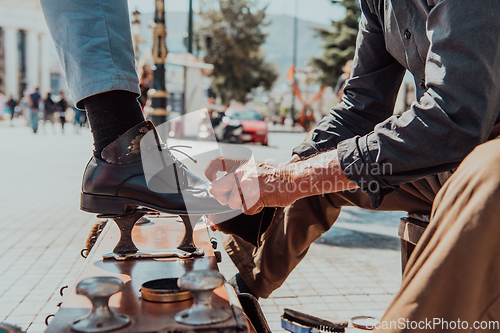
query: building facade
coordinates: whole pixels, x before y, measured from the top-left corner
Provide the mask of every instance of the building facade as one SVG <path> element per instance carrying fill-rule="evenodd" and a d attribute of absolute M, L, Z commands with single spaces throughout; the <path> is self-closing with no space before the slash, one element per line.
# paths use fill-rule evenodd
<path fill-rule="evenodd" d="M 38 86 L 43 94 L 51 90 L 51 75 L 59 76 L 58 65 L 53 44 L 50 37 L 38 0 L 0 0 L 0 92 L 8 96 L 12 94 L 16 99 L 22 96 L 25 91 L 31 91 Z"/>

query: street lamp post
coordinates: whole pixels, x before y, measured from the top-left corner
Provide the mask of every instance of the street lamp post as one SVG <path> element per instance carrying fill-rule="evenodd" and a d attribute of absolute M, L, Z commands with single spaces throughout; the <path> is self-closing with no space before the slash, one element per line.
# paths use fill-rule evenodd
<path fill-rule="evenodd" d="M 298 4 L 298 0 L 295 0 L 295 11 L 294 24 L 293 45 L 293 82 L 295 85 L 297 84 L 295 75 L 295 71 L 297 60 L 297 50 L 298 20 L 297 16 Z M 294 103 L 295 105 L 295 94 L 292 85 L 292 99 L 290 111 L 291 116 L 294 126 L 296 122 L 295 119 Z"/>
<path fill-rule="evenodd" d="M 151 114 L 151 121 L 157 126 L 167 121 L 167 96 L 165 80 L 165 60 L 167 56 L 166 39 L 167 34 L 165 20 L 165 7 L 164 0 L 155 0 L 154 28 L 153 29 L 153 49 L 152 53 L 156 68 L 153 73 L 153 89 L 150 94 L 152 111 Z"/>
<path fill-rule="evenodd" d="M 193 4 L 192 0 L 189 0 L 189 4 L 188 23 L 188 34 L 187 47 L 187 51 L 192 54 L 193 52 L 192 48 L 193 40 Z"/>
<path fill-rule="evenodd" d="M 141 29 L 140 12 L 136 9 L 132 14 L 133 18 L 131 22 L 132 37 L 133 41 L 135 58 L 136 63 L 136 67 L 139 59 L 139 53 L 141 41 Z"/>

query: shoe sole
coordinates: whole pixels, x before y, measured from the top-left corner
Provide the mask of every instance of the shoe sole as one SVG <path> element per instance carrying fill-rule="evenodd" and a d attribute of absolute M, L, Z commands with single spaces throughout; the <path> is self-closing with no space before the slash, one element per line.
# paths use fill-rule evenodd
<path fill-rule="evenodd" d="M 191 214 L 200 215 L 224 213 L 232 210 L 230 209 L 222 211 L 201 211 L 199 212 L 190 210 L 189 212 L 185 210 L 178 210 L 168 209 L 133 199 L 100 195 L 81 193 L 80 209 L 87 212 L 104 215 L 121 215 L 139 207 L 145 207 L 159 212 L 177 215 L 184 215 Z"/>

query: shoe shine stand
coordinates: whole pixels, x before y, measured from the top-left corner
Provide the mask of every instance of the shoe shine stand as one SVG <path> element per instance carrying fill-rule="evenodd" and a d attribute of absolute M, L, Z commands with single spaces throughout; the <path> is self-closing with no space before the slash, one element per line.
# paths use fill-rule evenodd
<path fill-rule="evenodd" d="M 244 313 L 233 288 L 224 283 L 224 278 L 218 272 L 217 257 L 203 216 L 179 216 L 183 223 L 179 223 L 176 215 L 157 214 L 145 208 L 138 208 L 120 216 L 98 216 L 102 218 L 114 219 L 115 223 L 107 223 L 97 238 L 89 254 L 79 275 L 65 294 L 59 310 L 49 322 L 46 333 L 103 332 L 130 333 L 181 333 L 208 332 L 212 333 L 249 332 Z M 191 293 L 191 297 L 160 297 L 157 301 L 146 298 L 146 291 L 150 294 L 155 291 L 145 289 L 158 280 L 165 281 L 175 280 L 181 289 L 180 293 Z M 145 223 L 140 219 L 147 216 L 151 219 Z M 198 223 L 193 225 L 195 217 Z"/>
<path fill-rule="evenodd" d="M 197 222 L 204 215 L 179 215 L 184 225 L 185 233 L 180 245 L 173 249 L 162 249 L 147 251 L 139 251 L 132 238 L 132 232 L 135 225 L 144 215 L 149 214 L 155 215 L 157 213 L 146 208 L 139 207 L 127 213 L 120 215 L 98 215 L 97 218 L 105 218 L 112 219 L 117 225 L 120 230 L 120 238 L 112 252 L 106 253 L 102 257 L 106 259 L 125 260 L 133 258 L 137 259 L 142 258 L 181 258 L 198 257 L 204 255 L 204 251 L 196 247 L 193 238 L 193 222 Z"/>

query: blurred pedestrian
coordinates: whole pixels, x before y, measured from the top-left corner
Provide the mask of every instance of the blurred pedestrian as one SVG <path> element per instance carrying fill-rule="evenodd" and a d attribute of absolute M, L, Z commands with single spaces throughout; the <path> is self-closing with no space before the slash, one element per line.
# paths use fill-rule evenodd
<path fill-rule="evenodd" d="M 10 126 L 13 126 L 13 122 L 15 115 L 15 110 L 18 103 L 14 98 L 12 94 L 9 97 L 9 101 L 8 99 L 7 104 L 11 117 Z"/>
<path fill-rule="evenodd" d="M 25 91 L 21 98 L 20 98 L 18 106 L 19 113 L 18 118 L 20 114 L 24 117 L 27 126 L 31 126 L 31 120 L 30 103 L 29 101 L 30 97 L 27 91 Z"/>
<path fill-rule="evenodd" d="M 51 92 L 48 92 L 46 97 L 44 100 L 44 133 L 46 130 L 46 126 L 45 126 L 47 122 L 50 122 L 53 132 L 55 132 L 54 126 L 54 122 L 55 104 L 52 99 L 51 96 Z"/>
<path fill-rule="evenodd" d="M 5 96 L 0 90 L 0 120 L 3 120 L 3 113 L 8 110 L 6 109 L 8 108 L 6 102 L 7 104 L 7 96 Z"/>
<path fill-rule="evenodd" d="M 83 112 L 82 110 L 80 119 L 81 123 L 81 127 L 89 127 L 88 125 L 87 118 L 87 114 L 84 110 Z"/>
<path fill-rule="evenodd" d="M 81 126 L 82 128 L 82 113 L 85 113 L 75 107 L 76 103 L 72 101 L 71 106 L 71 107 L 74 113 L 74 118 L 73 122 L 74 128 L 74 133 L 78 134 L 80 131 Z"/>
<path fill-rule="evenodd" d="M 144 110 L 144 108 L 148 100 L 148 92 L 150 88 L 151 90 L 153 83 L 153 72 L 151 68 L 148 64 L 146 64 L 142 66 L 142 71 L 139 78 L 139 83 L 141 95 L 139 96 L 138 100 L 141 106 L 142 110 Z"/>
<path fill-rule="evenodd" d="M 31 111 L 31 125 L 34 133 L 37 133 L 38 129 L 39 115 L 39 108 L 41 100 L 41 96 L 39 92 L 39 88 L 37 87 L 36 87 L 34 92 L 29 96 L 29 104 Z"/>
<path fill-rule="evenodd" d="M 335 89 L 338 99 L 339 103 L 342 100 L 344 87 L 346 82 L 346 80 L 350 78 L 353 61 L 354 60 L 348 60 L 342 68 L 343 73 L 339 76 Z"/>
<path fill-rule="evenodd" d="M 66 110 L 68 107 L 68 103 L 65 98 L 64 93 L 65 92 L 61 90 L 59 93 L 59 99 L 57 103 L 56 104 L 56 109 L 61 125 L 62 133 L 64 133 L 64 127 L 66 120 Z"/>

